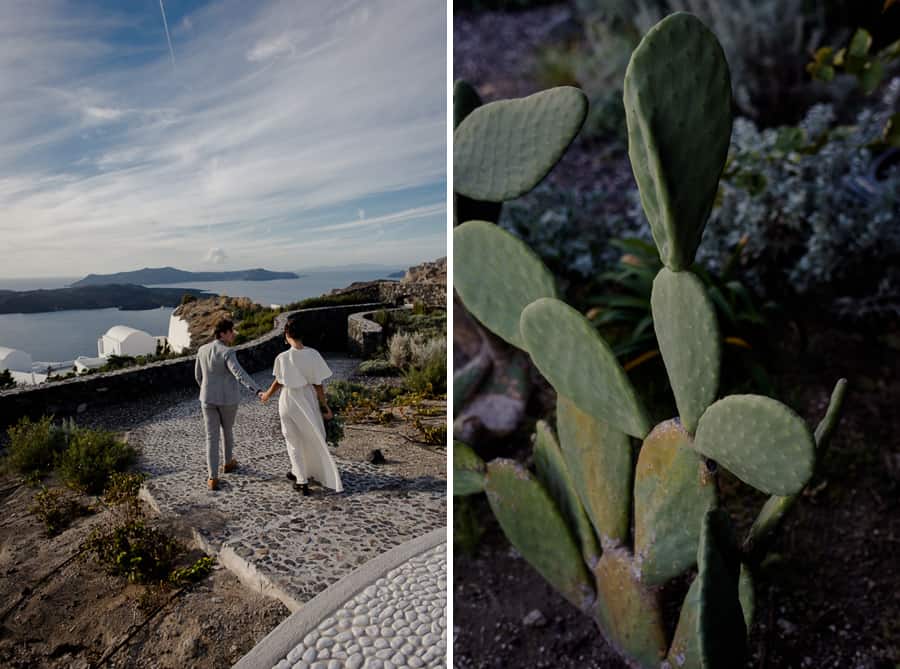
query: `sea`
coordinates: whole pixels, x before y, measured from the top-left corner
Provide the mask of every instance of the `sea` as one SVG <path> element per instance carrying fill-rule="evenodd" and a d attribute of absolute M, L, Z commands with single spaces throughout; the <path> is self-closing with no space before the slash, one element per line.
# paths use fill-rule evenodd
<path fill-rule="evenodd" d="M 20 349 L 30 354 L 35 362 L 51 362 L 70 361 L 82 355 L 92 357 L 97 355 L 97 341 L 111 326 L 125 325 L 146 331 L 152 335 L 166 335 L 173 307 L 136 311 L 112 309 L 72 310 L 26 314 L 0 314 L 0 347 Z M 164 287 L 196 288 L 215 294 L 249 298 L 264 306 L 281 305 L 324 294 L 336 288 L 343 288 L 354 282 L 382 279 L 403 269 L 357 269 L 296 272 L 301 278 L 286 280 L 262 281 L 235 281 L 168 284 Z M 65 287 L 82 277 L 50 277 L 34 279 L 0 279 L 0 289 L 21 291 Z"/>

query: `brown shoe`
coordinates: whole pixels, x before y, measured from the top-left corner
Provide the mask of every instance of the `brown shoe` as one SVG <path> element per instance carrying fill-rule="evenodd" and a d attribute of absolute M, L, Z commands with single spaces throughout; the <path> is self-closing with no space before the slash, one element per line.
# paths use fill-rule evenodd
<path fill-rule="evenodd" d="M 224 465 L 224 472 L 229 473 L 236 470 L 238 466 L 236 459 L 232 459 Z"/>
<path fill-rule="evenodd" d="M 209 490 L 217 490 L 218 488 L 218 479 L 212 478 L 208 480 L 208 486 Z"/>

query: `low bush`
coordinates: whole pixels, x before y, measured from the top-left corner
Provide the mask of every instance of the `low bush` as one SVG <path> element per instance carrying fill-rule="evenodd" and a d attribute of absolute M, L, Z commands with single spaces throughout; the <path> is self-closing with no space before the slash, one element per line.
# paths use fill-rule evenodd
<path fill-rule="evenodd" d="M 12 468 L 22 474 L 40 476 L 50 472 L 53 468 L 56 459 L 66 446 L 65 435 L 53 426 L 52 420 L 48 415 L 35 422 L 27 417 L 22 417 L 16 425 L 7 429 L 10 441 L 8 451 L 8 461 Z"/>
<path fill-rule="evenodd" d="M 65 481 L 73 487 L 95 495 L 102 493 L 113 473 L 125 471 L 136 459 L 136 452 L 133 448 L 121 441 L 111 432 L 78 428 L 70 440 L 68 446 L 59 458 L 59 471 Z"/>
<path fill-rule="evenodd" d="M 373 301 L 370 292 L 363 290 L 351 291 L 335 295 L 325 295 L 317 297 L 308 298 L 284 306 L 282 311 L 290 311 L 308 308 L 332 306 L 340 306 L 367 303 Z"/>
<path fill-rule="evenodd" d="M 8 369 L 3 369 L 5 370 L 0 370 L 0 390 L 6 390 L 15 388 L 17 384 L 11 373 Z"/>
<path fill-rule="evenodd" d="M 184 547 L 171 537 L 158 529 L 148 526 L 142 518 L 132 517 L 122 524 L 111 528 L 97 528 L 90 534 L 81 547 L 85 554 L 91 556 L 111 574 L 124 576 L 132 583 L 147 583 L 167 581 L 174 568 L 176 561 L 184 552 Z"/>
<path fill-rule="evenodd" d="M 367 360 L 362 362 L 357 369 L 357 374 L 364 376 L 394 376 L 400 371 L 387 360 L 379 359 L 372 360 Z"/>
<path fill-rule="evenodd" d="M 111 474 L 104 490 L 104 501 L 107 505 L 111 506 L 134 505 L 138 504 L 138 493 L 142 484 L 147 478 L 146 474 L 137 472 L 117 472 Z"/>
<path fill-rule="evenodd" d="M 58 534 L 67 528 L 74 519 L 84 514 L 87 510 L 70 491 L 58 488 L 43 488 L 35 495 L 34 502 L 30 510 L 42 521 L 50 535 Z"/>

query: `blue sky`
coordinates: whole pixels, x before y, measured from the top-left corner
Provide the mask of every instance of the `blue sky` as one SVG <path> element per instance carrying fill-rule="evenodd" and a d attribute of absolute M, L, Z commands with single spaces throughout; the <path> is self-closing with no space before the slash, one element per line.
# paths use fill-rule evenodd
<path fill-rule="evenodd" d="M 289 2 L 162 0 L 169 33 L 167 37 L 159 0 L 16 0 L 0 2 L 0 275 L 7 277 L 68 276 L 167 265 L 196 270 L 256 267 L 291 270 L 314 266 L 368 263 L 403 266 L 446 255 L 446 4 L 438 0 L 294 0 Z"/>

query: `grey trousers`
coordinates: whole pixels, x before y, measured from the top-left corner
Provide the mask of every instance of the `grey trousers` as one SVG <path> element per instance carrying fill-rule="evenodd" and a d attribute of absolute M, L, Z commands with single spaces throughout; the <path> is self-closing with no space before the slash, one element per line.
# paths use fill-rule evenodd
<path fill-rule="evenodd" d="M 221 429 L 224 439 L 224 449 L 225 463 L 232 461 L 234 443 L 233 428 L 237 411 L 237 405 L 216 405 L 201 403 L 206 433 L 206 447 L 209 478 L 218 478 L 219 452 L 219 434 Z"/>

